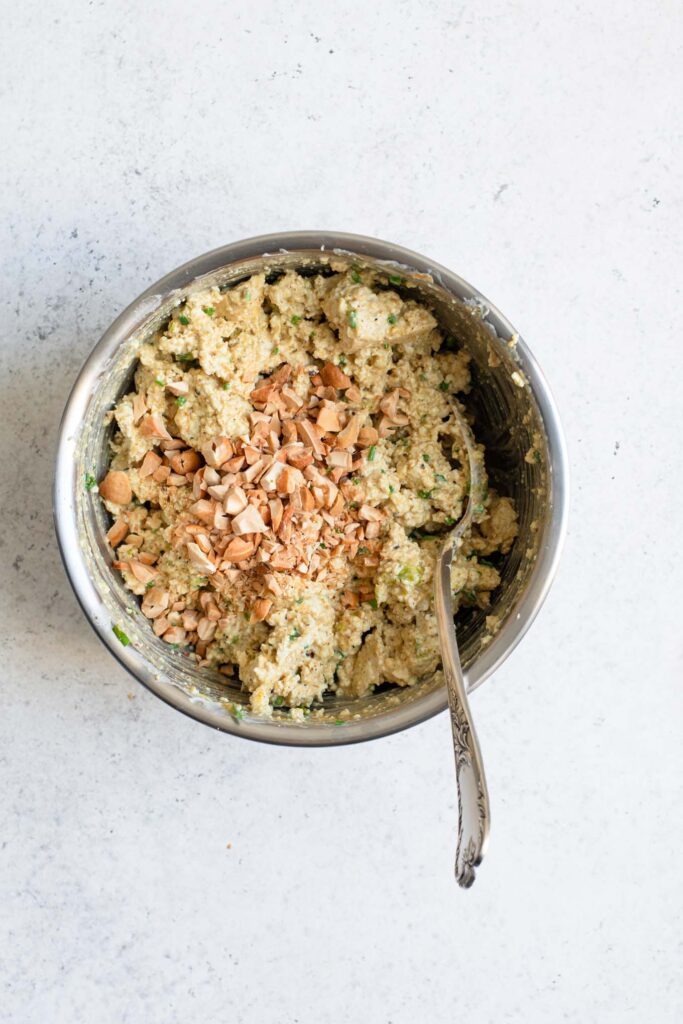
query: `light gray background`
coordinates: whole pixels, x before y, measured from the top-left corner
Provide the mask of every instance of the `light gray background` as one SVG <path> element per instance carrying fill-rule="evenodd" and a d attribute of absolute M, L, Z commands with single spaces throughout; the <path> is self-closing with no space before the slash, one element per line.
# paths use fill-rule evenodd
<path fill-rule="evenodd" d="M 679 1022 L 683 1014 L 681 515 L 681 121 L 681 11 L 679 3 L 449 2 L 117 3 L 24 1 L 7 9 L 3 30 L 1 522 L 0 1020 L 15 1022 L 302 1024 L 452 1022 Z M 574 471 L 571 529 L 559 577 L 540 618 L 513 657 L 473 699 L 494 803 L 490 853 L 472 892 L 457 891 L 452 876 L 456 806 L 447 717 L 369 746 L 313 752 L 268 748 L 213 733 L 162 705 L 123 673 L 89 630 L 62 573 L 49 518 L 54 436 L 66 396 L 83 358 L 119 310 L 162 273 L 209 247 L 261 232 L 314 227 L 356 231 L 395 240 L 449 265 L 488 294 L 522 331 L 549 377 L 563 414 Z"/>

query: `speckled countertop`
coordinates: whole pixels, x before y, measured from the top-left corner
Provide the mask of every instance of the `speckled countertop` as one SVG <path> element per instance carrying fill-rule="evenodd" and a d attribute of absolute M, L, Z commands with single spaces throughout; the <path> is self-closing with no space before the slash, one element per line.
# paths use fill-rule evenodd
<path fill-rule="evenodd" d="M 683 1018 L 683 790 L 680 506 L 681 341 L 678 321 L 681 253 L 681 21 L 675 5 L 495 2 L 231 4 L 27 3 L 15 7 L 5 29 L 2 188 L 2 366 L 0 772 L 0 1020 L 20 1024 L 208 1024 L 302 1024 L 450 1022 L 677 1022 Z M 447 717 L 369 746 L 308 752 L 258 746 L 213 733 L 161 704 L 124 674 L 88 628 L 61 570 L 49 515 L 55 431 L 68 390 L 85 355 L 118 311 L 158 276 L 202 250 L 259 232 L 322 226 L 383 236 L 427 253 L 478 285 L 520 328 L 550 378 L 564 418 L 574 470 L 571 531 L 558 581 L 531 634 L 474 701 L 494 805 L 492 846 L 474 889 L 464 894 L 451 881 L 456 807 Z"/>

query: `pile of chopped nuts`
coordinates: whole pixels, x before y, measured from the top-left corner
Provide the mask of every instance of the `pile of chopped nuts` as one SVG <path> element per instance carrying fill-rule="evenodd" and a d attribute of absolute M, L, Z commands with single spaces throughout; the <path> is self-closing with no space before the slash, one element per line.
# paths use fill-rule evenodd
<path fill-rule="evenodd" d="M 170 434 L 162 416 L 148 412 L 143 402 L 135 411 L 143 432 L 154 440 L 155 449 L 148 451 L 138 469 L 140 478 L 152 477 L 164 489 L 191 487 L 193 500 L 174 525 L 172 542 L 216 591 L 249 579 L 245 594 L 251 623 L 264 620 L 272 609 L 272 597 L 282 593 L 281 572 L 333 584 L 346 581 L 348 562 L 354 560 L 354 573 L 361 579 L 357 589 L 344 589 L 341 602 L 352 608 L 375 595 L 372 580 L 378 563 L 385 512 L 362 501 L 362 492 L 352 478 L 379 440 L 408 423 L 408 417 L 398 409 L 400 398 L 409 398 L 411 393 L 399 387 L 379 397 L 374 426 L 369 410 L 353 410 L 362 396 L 341 367 L 328 363 L 296 372 L 308 376 L 307 388 L 293 378 L 293 368 L 285 362 L 271 376 L 259 380 L 251 394 L 250 435 L 236 437 L 216 436 L 198 452 Z M 169 593 L 154 586 L 156 556 L 142 552 L 134 560 L 114 562 L 115 568 L 128 570 L 147 588 L 141 611 L 154 622 L 154 631 L 170 643 L 197 644 L 198 654 L 213 639 L 221 614 L 210 589 L 199 595 L 204 615 L 177 602 L 171 607 Z M 101 497 L 122 505 L 132 500 L 127 473 L 110 471 L 100 485 Z M 136 544 L 124 519 L 116 519 L 107 536 L 112 546 Z M 165 385 L 175 395 L 183 383 Z"/>

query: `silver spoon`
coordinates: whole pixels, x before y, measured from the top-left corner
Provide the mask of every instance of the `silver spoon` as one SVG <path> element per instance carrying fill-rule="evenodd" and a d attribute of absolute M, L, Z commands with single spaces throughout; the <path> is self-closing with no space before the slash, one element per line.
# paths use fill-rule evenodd
<path fill-rule="evenodd" d="M 465 888 L 471 886 L 475 878 L 475 869 L 480 865 L 487 846 L 490 826 L 490 806 L 482 758 L 468 703 L 453 618 L 451 587 L 451 567 L 454 552 L 460 547 L 464 535 L 472 523 L 474 495 L 479 493 L 480 474 L 475 457 L 475 444 L 470 428 L 457 408 L 453 405 L 453 412 L 459 426 L 467 452 L 469 467 L 470 485 L 466 508 L 462 517 L 444 542 L 437 560 L 435 575 L 435 605 L 443 670 L 447 689 L 452 730 L 459 801 L 458 841 L 455 862 L 455 874 L 458 884 Z"/>

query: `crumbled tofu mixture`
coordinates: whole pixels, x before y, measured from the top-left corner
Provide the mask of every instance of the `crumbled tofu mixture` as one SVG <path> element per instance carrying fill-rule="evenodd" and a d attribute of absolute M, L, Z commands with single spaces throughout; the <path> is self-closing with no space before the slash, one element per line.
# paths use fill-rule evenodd
<path fill-rule="evenodd" d="M 259 274 L 228 290 L 212 289 L 191 294 L 158 335 L 140 349 L 134 389 L 116 405 L 112 464 L 98 490 L 114 520 L 107 537 L 115 553 L 114 565 L 140 602 L 155 634 L 241 684 L 256 715 L 271 715 L 273 707 L 287 707 L 299 719 L 328 692 L 357 699 L 385 682 L 408 687 L 438 668 L 440 660 L 433 602 L 433 568 L 442 539 L 461 515 L 469 484 L 466 454 L 451 407 L 470 386 L 468 355 L 442 334 L 430 310 L 391 287 L 395 280 L 369 271 L 310 275 L 287 272 L 270 284 Z M 474 525 L 452 566 L 454 605 L 486 608 L 500 580 L 499 566 L 517 534 L 517 516 L 511 500 L 488 489 L 482 446 L 477 447 L 483 490 L 474 496 Z"/>

